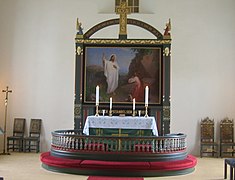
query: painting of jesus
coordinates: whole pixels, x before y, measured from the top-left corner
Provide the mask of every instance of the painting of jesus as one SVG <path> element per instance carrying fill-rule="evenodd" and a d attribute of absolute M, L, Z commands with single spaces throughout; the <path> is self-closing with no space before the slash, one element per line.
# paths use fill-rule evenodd
<path fill-rule="evenodd" d="M 161 104 L 161 48 L 159 47 L 112 47 L 89 47 L 91 46 L 85 48 L 85 62 L 84 85 L 84 103 L 91 103 L 95 102 L 95 87 L 98 85 L 100 88 L 100 103 L 108 103 L 111 96 L 113 99 L 113 103 L 131 103 L 134 97 L 137 103 L 144 103 L 144 87 L 149 86 L 150 91 L 149 100 L 149 104 Z"/>

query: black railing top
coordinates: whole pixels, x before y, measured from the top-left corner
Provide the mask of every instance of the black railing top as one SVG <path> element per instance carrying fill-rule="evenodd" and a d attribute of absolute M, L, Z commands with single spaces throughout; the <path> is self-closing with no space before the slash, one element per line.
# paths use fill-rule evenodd
<path fill-rule="evenodd" d="M 69 136 L 73 137 L 79 135 L 87 137 L 91 137 L 93 138 L 97 137 L 102 138 L 112 137 L 125 138 L 129 138 L 127 137 L 134 138 L 140 138 L 142 137 L 152 139 L 160 139 L 165 138 L 163 139 L 176 138 L 186 138 L 186 134 L 181 133 L 177 133 L 167 134 L 163 136 L 137 136 L 139 137 L 135 136 L 131 136 L 131 135 L 126 137 L 118 136 L 110 136 L 104 135 L 106 136 L 100 135 L 86 135 L 84 134 L 82 129 L 77 129 L 73 130 L 57 130 L 52 132 L 53 137 L 54 136 L 56 136 L 60 135 L 69 137 Z"/>

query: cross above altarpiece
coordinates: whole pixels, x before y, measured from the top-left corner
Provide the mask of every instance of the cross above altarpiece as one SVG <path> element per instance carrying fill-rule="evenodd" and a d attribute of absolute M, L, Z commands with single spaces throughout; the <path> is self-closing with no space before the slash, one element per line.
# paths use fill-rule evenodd
<path fill-rule="evenodd" d="M 124 39 L 125 38 L 126 40 L 127 34 L 127 14 L 130 14 L 131 12 L 131 8 L 127 6 L 127 3 L 125 2 L 121 2 L 120 7 L 117 7 L 116 9 L 116 13 L 119 14 L 120 14 L 119 23 L 120 27 L 119 28 L 119 37 L 120 39 Z"/>

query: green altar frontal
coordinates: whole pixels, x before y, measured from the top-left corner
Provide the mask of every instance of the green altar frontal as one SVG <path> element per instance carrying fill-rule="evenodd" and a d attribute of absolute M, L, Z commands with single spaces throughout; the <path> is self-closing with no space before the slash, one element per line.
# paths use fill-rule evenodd
<path fill-rule="evenodd" d="M 127 136 L 125 137 L 130 136 L 153 136 L 152 130 L 148 129 L 122 129 L 118 128 L 120 129 L 112 128 L 91 128 L 89 129 L 89 133 L 90 135 L 107 136 L 120 136 L 118 137 Z"/>

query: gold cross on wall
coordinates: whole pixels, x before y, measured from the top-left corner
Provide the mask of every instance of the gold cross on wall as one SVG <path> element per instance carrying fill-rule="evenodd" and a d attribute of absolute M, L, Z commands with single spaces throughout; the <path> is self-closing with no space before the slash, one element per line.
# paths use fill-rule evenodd
<path fill-rule="evenodd" d="M 126 37 L 127 35 L 127 14 L 130 14 L 131 12 L 131 8 L 127 6 L 127 3 L 125 2 L 123 2 L 119 5 L 121 6 L 116 8 L 116 13 L 119 14 L 120 14 L 119 23 L 120 27 L 119 28 L 119 37 L 123 36 Z"/>

